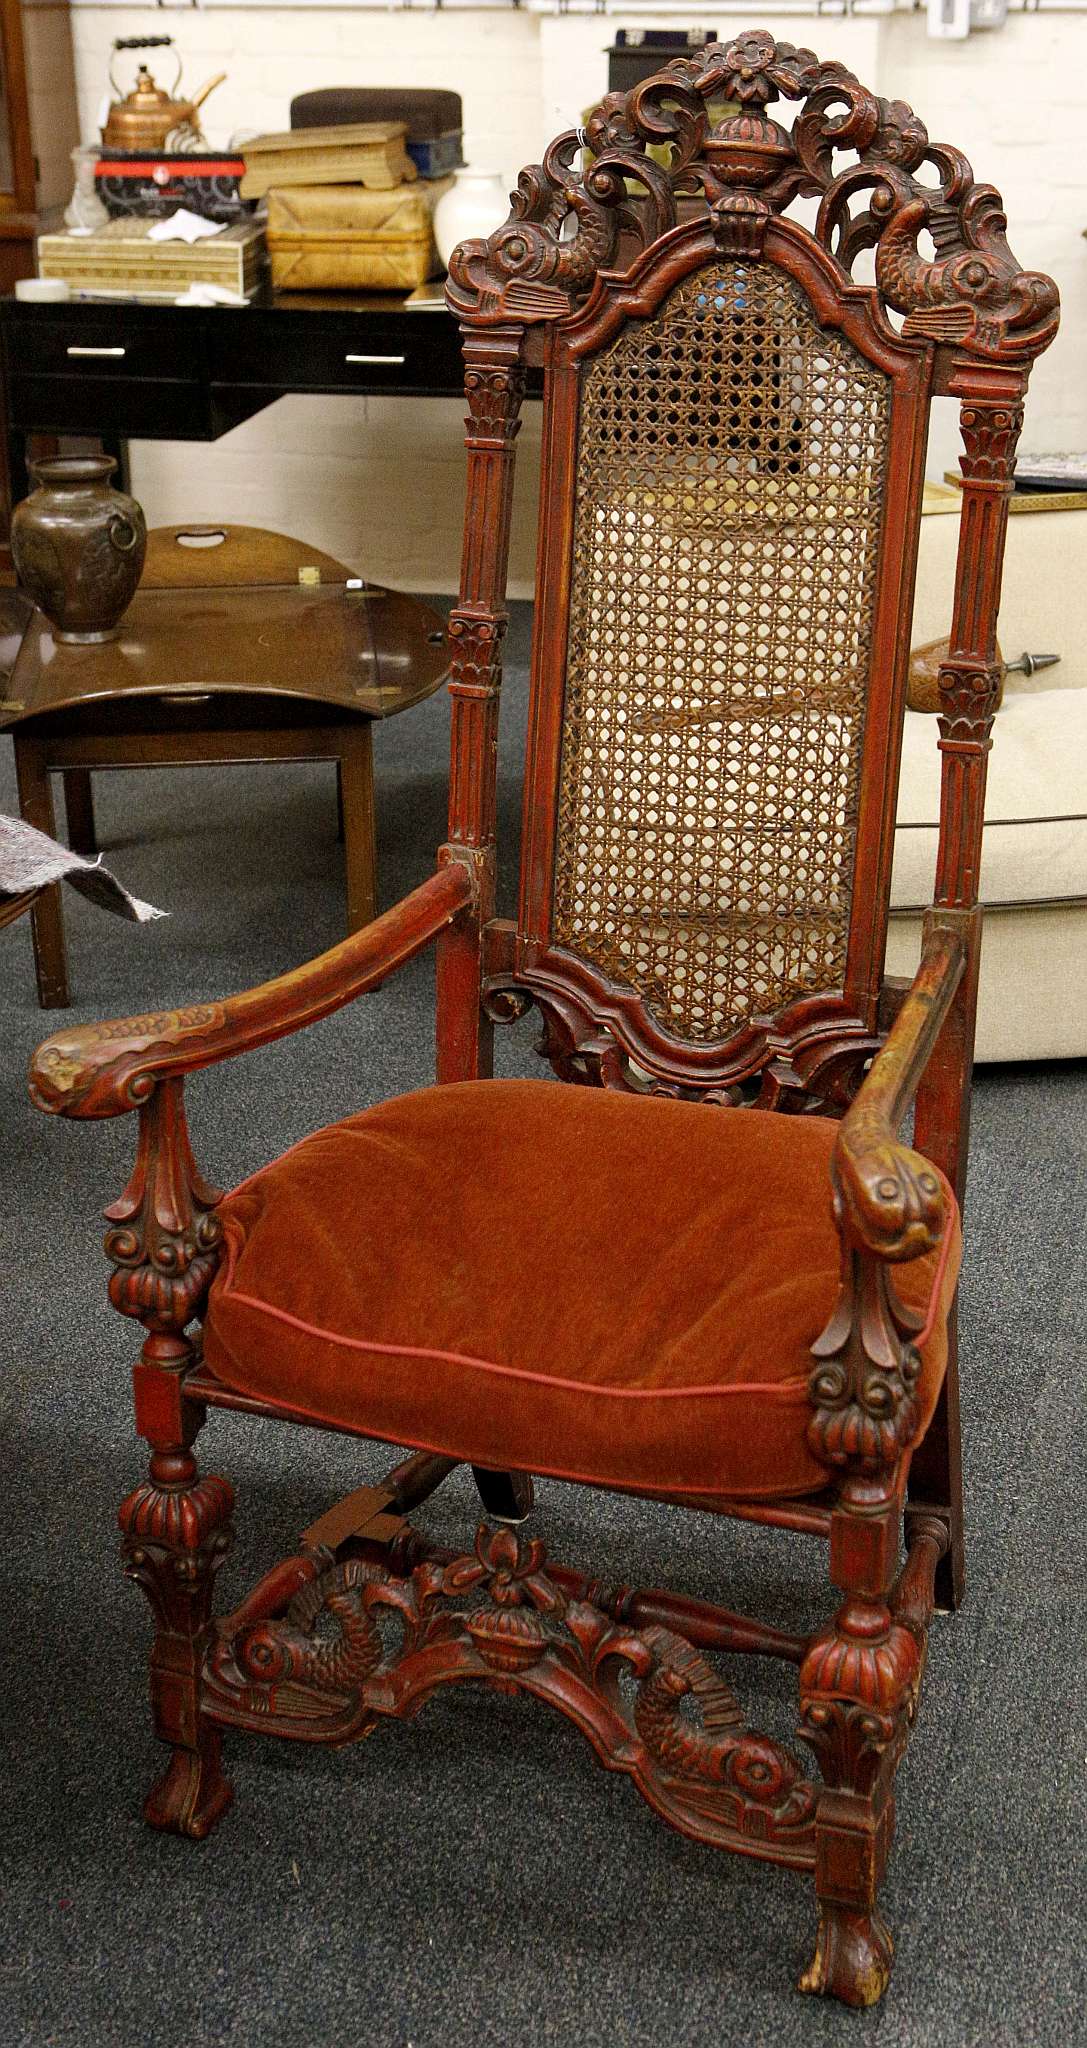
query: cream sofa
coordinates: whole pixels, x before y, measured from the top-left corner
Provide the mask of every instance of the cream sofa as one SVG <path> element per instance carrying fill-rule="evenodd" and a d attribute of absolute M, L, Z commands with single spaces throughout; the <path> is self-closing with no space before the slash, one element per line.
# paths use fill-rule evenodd
<path fill-rule="evenodd" d="M 978 1013 L 977 1058 L 984 1061 L 1077 1057 L 1087 1054 L 1087 511 L 1019 512 L 1009 520 L 999 631 L 1004 659 L 1013 661 L 1022 651 L 1059 653 L 1061 662 L 1031 678 L 1008 676 L 1003 704 L 996 716 L 990 757 L 981 892 L 986 912 Z M 920 910 L 931 901 L 936 854 L 940 773 L 936 717 L 907 711 L 898 815 L 887 966 L 890 974 L 912 974 L 920 951 Z M 914 646 L 948 634 L 958 525 L 957 516 L 937 514 L 923 518 L 912 639 Z"/>

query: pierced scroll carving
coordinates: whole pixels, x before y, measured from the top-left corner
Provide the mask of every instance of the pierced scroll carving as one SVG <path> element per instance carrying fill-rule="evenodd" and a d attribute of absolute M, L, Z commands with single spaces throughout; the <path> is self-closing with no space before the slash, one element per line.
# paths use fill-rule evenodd
<path fill-rule="evenodd" d="M 1007 244 L 1001 198 L 992 186 L 975 184 L 967 158 L 949 146 L 930 143 L 925 126 L 906 104 L 873 95 L 843 66 L 754 30 L 674 62 L 626 94 L 610 93 L 591 113 L 584 132 L 570 131 L 551 144 L 541 164 L 522 171 L 506 223 L 487 239 L 462 243 L 450 261 L 449 303 L 472 324 L 559 319 L 587 294 L 600 270 L 615 265 L 623 244 L 646 247 L 678 222 L 680 201 L 701 198 L 711 210 L 724 254 L 757 254 L 758 220 L 781 212 L 798 194 L 821 197 L 816 236 L 849 273 L 862 250 L 875 249 L 877 287 L 885 303 L 906 316 L 907 330 L 954 343 L 980 357 L 1022 361 L 1044 349 L 1056 329 L 1058 299 L 1051 279 L 1021 269 Z M 800 102 L 790 131 L 766 113 L 777 101 Z M 724 99 L 740 102 L 741 111 L 713 122 L 708 104 Z M 670 149 L 666 167 L 647 154 L 652 144 Z M 921 254 L 921 236 L 931 238 L 934 255 Z M 926 166 L 936 175 L 926 183 L 918 175 Z"/>
<path fill-rule="evenodd" d="M 869 1063 L 881 1045 L 834 995 L 803 999 L 771 1020 L 750 1024 L 727 1046 L 712 1049 L 701 1072 L 688 1051 L 647 1030 L 635 997 L 598 979 L 584 963 L 563 955 L 549 955 L 545 968 L 527 964 L 515 981 L 493 976 L 484 984 L 483 1007 L 494 1023 L 518 1021 L 535 1005 L 541 1027 L 536 1049 L 562 1080 L 584 1085 L 734 1107 L 753 1107 L 795 1114 L 840 1114 L 854 1099 Z M 602 1026 L 601 1013 L 606 1010 L 612 1022 Z"/>
<path fill-rule="evenodd" d="M 544 1547 L 511 1528 L 481 1526 L 473 1551 L 446 1563 L 426 1558 L 400 1577 L 392 1555 L 332 1561 L 294 1597 L 282 1618 L 225 1626 L 205 1663 L 202 1712 L 215 1724 L 244 1726 L 302 1739 L 340 1742 L 370 1733 L 381 1718 L 409 1716 L 440 1684 L 474 1679 L 509 1692 L 523 1690 L 549 1702 L 581 1726 L 604 1763 L 629 1773 L 648 1802 L 681 1832 L 801 1867 L 811 1867 L 816 1794 L 795 1758 L 770 1738 L 748 1729 L 732 1692 L 687 1641 L 656 1624 L 640 1630 L 616 1623 L 585 1599 L 571 1598 L 547 1571 Z"/>

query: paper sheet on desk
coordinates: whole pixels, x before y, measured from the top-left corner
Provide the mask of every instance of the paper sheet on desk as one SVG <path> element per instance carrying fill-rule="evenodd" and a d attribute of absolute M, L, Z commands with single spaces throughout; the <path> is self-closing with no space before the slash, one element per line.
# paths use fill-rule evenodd
<path fill-rule="evenodd" d="M 214 307 L 219 306 L 246 306 L 251 302 L 245 293 L 212 283 L 200 281 L 192 284 L 181 294 L 174 299 L 173 304 L 180 306 Z"/>
<path fill-rule="evenodd" d="M 190 244 L 222 232 L 225 223 L 211 221 L 186 208 L 181 208 L 165 218 L 154 223 L 147 231 L 147 240 L 154 241 L 180 240 Z"/>

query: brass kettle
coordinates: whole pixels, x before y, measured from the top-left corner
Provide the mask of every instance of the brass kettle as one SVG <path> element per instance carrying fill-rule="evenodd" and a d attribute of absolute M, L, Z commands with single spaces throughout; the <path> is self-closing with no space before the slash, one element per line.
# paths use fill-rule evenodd
<path fill-rule="evenodd" d="M 111 61 L 109 79 L 118 97 L 111 102 L 108 117 L 101 133 L 104 147 L 129 152 L 163 152 L 170 137 L 170 147 L 192 147 L 200 135 L 198 109 L 214 88 L 226 78 L 223 72 L 210 79 L 189 101 L 175 97 L 181 78 L 181 62 L 175 50 L 176 74 L 169 92 L 159 89 L 144 62 L 139 65 L 135 87 L 123 98 Z M 173 37 L 163 36 L 117 38 L 113 45 L 114 56 L 121 51 L 173 47 Z"/>

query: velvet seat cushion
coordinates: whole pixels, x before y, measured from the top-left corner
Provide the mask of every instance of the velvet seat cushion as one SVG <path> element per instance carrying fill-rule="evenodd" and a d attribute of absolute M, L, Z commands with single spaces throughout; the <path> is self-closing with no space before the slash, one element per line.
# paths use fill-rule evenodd
<path fill-rule="evenodd" d="M 831 1315 L 840 1271 L 829 1178 L 834 1122 L 627 1095 L 545 1081 L 481 1081 L 427 1088 L 316 1132 L 229 1195 L 221 1207 L 227 1253 L 212 1288 L 204 1334 L 206 1363 L 233 1388 L 325 1423 L 497 1469 L 515 1468 L 629 1488 L 731 1497 L 791 1497 L 820 1489 L 827 1476 L 807 1447 L 809 1348 Z M 954 1201 L 938 1251 L 897 1269 L 899 1294 L 925 1317 L 919 1397 L 925 1424 L 931 1416 L 946 1362 L 946 1323 L 961 1251 Z"/>

